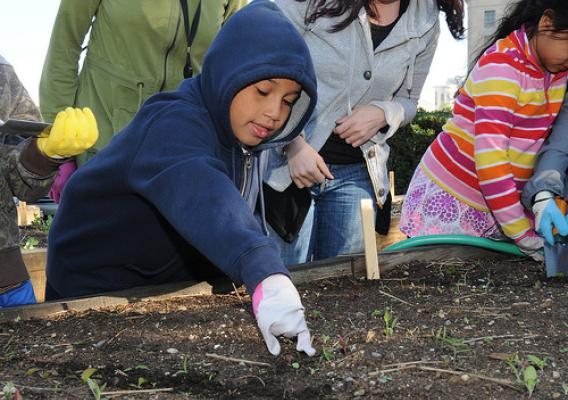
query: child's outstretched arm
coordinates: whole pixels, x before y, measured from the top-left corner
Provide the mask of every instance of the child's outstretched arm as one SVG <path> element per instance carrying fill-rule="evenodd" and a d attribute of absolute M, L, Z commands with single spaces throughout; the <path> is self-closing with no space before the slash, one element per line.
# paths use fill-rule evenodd
<path fill-rule="evenodd" d="M 312 356 L 314 352 L 311 346 L 303 309 L 299 297 L 280 256 L 276 242 L 267 236 L 232 180 L 225 164 L 216 154 L 216 138 L 209 134 L 210 127 L 190 113 L 179 111 L 173 108 L 154 121 L 136 152 L 125 185 L 151 203 L 185 240 L 234 281 L 245 285 L 258 303 L 256 314 L 258 324 L 272 354 L 278 354 L 279 350 L 275 336 L 298 337 L 298 349 Z M 191 134 L 182 133 L 179 127 L 192 126 Z M 164 140 L 164 132 L 176 132 L 168 136 L 168 140 Z"/>

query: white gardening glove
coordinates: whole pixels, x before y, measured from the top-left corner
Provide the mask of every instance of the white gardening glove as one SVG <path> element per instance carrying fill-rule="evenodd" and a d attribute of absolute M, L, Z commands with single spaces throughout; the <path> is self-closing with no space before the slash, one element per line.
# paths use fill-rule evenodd
<path fill-rule="evenodd" d="M 533 232 L 515 241 L 516 244 L 523 253 L 530 257 L 535 261 L 540 262 L 544 262 L 544 256 L 543 252 L 544 240 L 542 237 L 535 235 Z"/>
<path fill-rule="evenodd" d="M 303 351 L 309 356 L 313 356 L 316 352 L 312 345 L 309 331 L 304 316 L 304 309 L 301 303 L 300 297 L 295 287 L 289 278 L 283 274 L 274 274 L 264 279 L 256 288 L 252 297 L 253 305 L 253 311 L 257 320 L 257 323 L 268 349 L 271 354 L 276 355 L 280 354 L 281 348 L 276 336 L 297 337 L 297 351 Z"/>
<path fill-rule="evenodd" d="M 541 191 L 536 194 L 532 208 L 535 219 L 535 228 L 536 232 L 542 235 L 550 245 L 554 245 L 554 233 L 553 229 L 556 228 L 559 235 L 564 236 L 568 235 L 568 222 L 557 205 L 554 199 L 555 195 L 548 191 Z"/>

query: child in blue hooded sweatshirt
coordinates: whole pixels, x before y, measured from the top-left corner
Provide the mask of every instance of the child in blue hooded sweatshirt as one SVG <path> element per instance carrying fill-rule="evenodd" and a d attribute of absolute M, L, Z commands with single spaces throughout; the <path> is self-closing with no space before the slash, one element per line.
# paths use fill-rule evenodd
<path fill-rule="evenodd" d="M 276 336 L 298 337 L 297 349 L 310 355 L 314 354 L 300 298 L 280 257 L 277 245 L 267 234 L 262 194 L 259 190 L 267 164 L 268 150 L 288 143 L 298 136 L 316 105 L 316 79 L 308 49 L 300 35 L 275 5 L 268 1 L 258 0 L 236 13 L 221 30 L 206 55 L 201 75 L 184 81 L 176 91 L 154 95 L 144 104 L 131 123 L 88 163 L 70 178 L 49 235 L 46 300 L 88 295 L 140 286 L 190 280 L 216 267 L 236 282 L 245 284 L 253 298 L 253 310 L 260 330 L 270 352 L 276 356 L 281 350 Z"/>

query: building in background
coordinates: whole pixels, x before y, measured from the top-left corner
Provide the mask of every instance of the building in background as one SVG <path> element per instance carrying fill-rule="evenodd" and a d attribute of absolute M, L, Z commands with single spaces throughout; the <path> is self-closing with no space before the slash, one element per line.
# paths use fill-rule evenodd
<path fill-rule="evenodd" d="M 449 108 L 451 105 L 453 99 L 451 87 L 448 85 L 439 85 L 434 87 L 435 95 L 435 101 L 434 110 L 441 110 L 445 108 Z"/>
<path fill-rule="evenodd" d="M 504 13 L 508 6 L 517 0 L 467 0 L 468 20 L 468 29 L 467 33 L 468 47 L 468 66 L 470 66 L 480 50 L 486 45 L 494 33 Z"/>
<path fill-rule="evenodd" d="M 465 78 L 464 76 L 455 76 L 455 77 L 448 79 L 446 83 L 442 85 L 434 86 L 435 99 L 433 111 L 438 111 L 451 108 L 453 105 L 455 95 L 458 89 L 462 85 Z"/>

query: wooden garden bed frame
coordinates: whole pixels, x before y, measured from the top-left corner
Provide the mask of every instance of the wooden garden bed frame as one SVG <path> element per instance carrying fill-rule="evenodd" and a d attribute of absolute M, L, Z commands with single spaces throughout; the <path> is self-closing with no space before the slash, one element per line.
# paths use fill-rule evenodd
<path fill-rule="evenodd" d="M 44 294 L 46 281 L 45 272 L 47 253 L 46 248 L 38 248 L 40 249 L 26 250 L 22 251 L 25 263 L 33 285 L 37 301 L 42 303 L 44 300 Z M 399 223 L 399 217 L 392 218 L 391 228 L 386 236 L 377 235 L 377 248 L 380 250 L 390 245 L 406 239 L 406 236 L 398 229 Z"/>
<path fill-rule="evenodd" d="M 99 296 L 40 303 L 33 305 L 9 308 L 0 310 L 0 323 L 18 318 L 22 319 L 43 318 L 51 317 L 73 311 L 77 312 L 89 310 L 94 310 L 142 301 L 152 301 L 199 295 L 207 295 L 231 292 L 234 288 L 229 280 L 221 280 L 214 282 L 198 282 L 194 281 L 152 286 L 141 287 L 115 292 L 110 292 Z M 384 252 L 379 252 L 378 256 L 381 274 L 389 271 L 400 265 L 414 261 L 429 262 L 457 259 L 459 260 L 506 257 L 502 254 L 489 250 L 468 246 L 440 245 L 442 246 L 423 246 L 400 251 Z M 353 254 L 319 261 L 296 265 L 289 268 L 292 275 L 292 280 L 297 284 L 338 277 L 362 277 L 366 276 L 365 258 L 364 254 Z M 41 251 L 26 252 L 26 259 L 41 257 Z"/>

